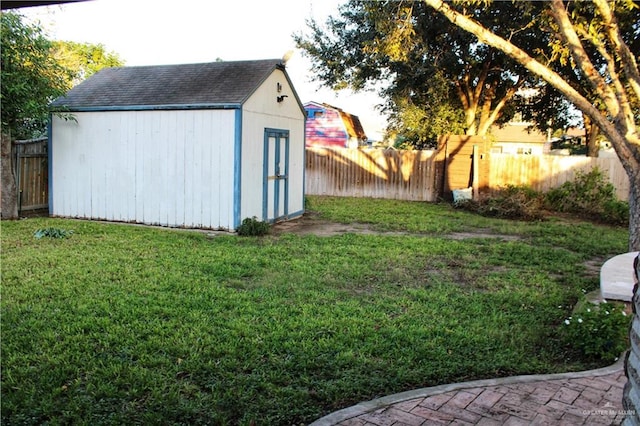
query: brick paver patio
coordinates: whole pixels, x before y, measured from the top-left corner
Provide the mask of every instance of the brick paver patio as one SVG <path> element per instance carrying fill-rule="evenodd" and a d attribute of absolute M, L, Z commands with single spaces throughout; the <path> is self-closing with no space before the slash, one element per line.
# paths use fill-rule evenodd
<path fill-rule="evenodd" d="M 332 414 L 314 422 L 313 426 L 384 426 L 461 425 L 619 425 L 624 417 L 622 402 L 623 386 L 627 382 L 621 361 L 612 366 L 602 369 L 585 372 L 538 376 L 523 376 L 440 386 L 402 393 L 360 404 Z"/>

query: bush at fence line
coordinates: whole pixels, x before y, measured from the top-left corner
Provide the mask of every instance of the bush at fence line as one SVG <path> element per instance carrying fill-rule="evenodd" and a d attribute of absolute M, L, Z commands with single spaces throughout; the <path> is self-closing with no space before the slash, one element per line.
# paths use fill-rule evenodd
<path fill-rule="evenodd" d="M 596 167 L 588 172 L 576 172 L 576 177 L 574 181 L 565 182 L 559 187 L 549 190 L 545 195 L 545 205 L 550 210 L 575 214 L 587 218 L 611 224 L 622 225 L 628 224 L 629 218 L 629 207 L 628 203 L 617 199 L 615 187 L 609 182 L 600 169 Z"/>
<path fill-rule="evenodd" d="M 614 225 L 628 225 L 629 217 L 629 203 L 617 199 L 615 188 L 597 167 L 588 172 L 577 172 L 575 181 L 566 182 L 560 186 L 545 193 L 538 192 L 526 185 L 515 186 L 508 185 L 493 195 L 477 201 L 470 200 L 455 204 L 455 206 L 486 216 L 510 219 L 529 220 L 543 220 L 545 211 L 553 211 L 572 214 L 583 218 Z"/>
<path fill-rule="evenodd" d="M 485 216 L 509 219 L 528 220 L 540 220 L 544 218 L 543 212 L 544 200 L 544 196 L 530 187 L 522 185 L 518 186 L 512 185 L 508 185 L 493 196 L 484 198 L 478 201 L 470 200 L 466 200 L 456 204 L 456 206 Z"/>

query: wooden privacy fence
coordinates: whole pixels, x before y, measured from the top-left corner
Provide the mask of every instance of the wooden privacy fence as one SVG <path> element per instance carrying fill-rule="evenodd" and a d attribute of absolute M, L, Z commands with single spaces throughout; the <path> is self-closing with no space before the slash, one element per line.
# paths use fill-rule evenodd
<path fill-rule="evenodd" d="M 47 148 L 47 138 L 22 141 L 15 141 L 13 145 L 18 193 L 18 211 L 22 212 L 40 209 L 44 209 L 48 207 L 48 171 Z"/>
<path fill-rule="evenodd" d="M 548 155 L 539 156 L 527 155 L 490 154 L 490 164 L 489 179 L 492 191 L 507 185 L 530 185 L 533 189 L 544 192 L 561 185 L 565 182 L 575 180 L 577 172 L 587 172 L 596 167 L 604 174 L 615 187 L 617 197 L 621 200 L 628 200 L 630 186 L 628 177 L 617 156 L 605 157 L 564 156 Z"/>
<path fill-rule="evenodd" d="M 390 149 L 306 148 L 306 161 L 305 188 L 307 194 L 320 195 L 384 198 L 417 201 L 435 201 L 457 186 L 465 186 L 466 182 L 455 180 L 451 166 L 461 162 L 469 168 L 468 176 L 473 177 L 473 162 L 469 160 L 469 152 L 455 148 L 448 151 L 401 151 Z M 619 199 L 628 200 L 629 180 L 618 158 L 614 156 L 601 158 L 575 156 L 491 154 L 483 153 L 480 162 L 480 192 L 494 193 L 506 185 L 528 185 L 539 191 L 547 191 L 565 182 L 574 180 L 578 171 L 587 172 L 597 166 L 615 187 Z M 17 141 L 13 143 L 18 195 L 18 208 L 21 213 L 48 207 L 48 181 L 47 138 L 28 141 Z M 459 161 L 455 159 L 456 154 L 464 157 Z M 446 174 L 451 170 L 451 180 Z"/>
<path fill-rule="evenodd" d="M 478 198 L 479 194 L 486 194 L 488 190 L 489 164 L 488 158 L 489 144 L 483 136 L 471 136 L 449 135 L 439 137 L 436 159 L 437 169 L 436 184 L 437 195 L 449 200 L 453 199 L 453 191 L 457 189 L 464 189 L 472 187 L 474 196 Z"/>
<path fill-rule="evenodd" d="M 435 151 L 405 151 L 372 149 L 368 150 L 341 148 L 306 148 L 305 190 L 307 194 L 360 197 L 385 198 L 419 201 L 436 201 L 436 192 Z"/>
<path fill-rule="evenodd" d="M 368 149 L 329 148 L 306 148 L 306 193 L 310 195 L 322 195 L 385 198 L 419 201 L 434 201 L 443 196 L 447 185 L 446 169 L 442 154 L 435 151 L 407 151 Z M 629 180 L 617 157 L 597 158 L 574 156 L 491 154 L 484 153 L 481 166 L 486 172 L 481 173 L 483 192 L 494 193 L 507 185 L 528 185 L 539 191 L 546 191 L 574 179 L 578 170 L 586 172 L 597 166 L 616 188 L 618 199 L 628 200 Z M 453 163 L 451 156 L 456 154 L 452 152 L 448 158 L 449 165 Z M 470 161 L 468 167 L 474 167 Z M 474 175 L 471 169 L 468 174 Z"/>

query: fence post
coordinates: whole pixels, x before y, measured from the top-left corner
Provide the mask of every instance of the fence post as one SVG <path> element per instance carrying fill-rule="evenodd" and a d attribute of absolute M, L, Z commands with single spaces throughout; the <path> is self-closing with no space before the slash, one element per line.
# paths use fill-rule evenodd
<path fill-rule="evenodd" d="M 2 132 L 1 136 L 0 161 L 0 170 L 2 186 L 0 206 L 1 215 L 2 219 L 14 219 L 18 218 L 17 191 L 16 180 L 14 172 L 13 159 L 13 152 L 11 136 Z"/>
<path fill-rule="evenodd" d="M 473 200 L 479 200 L 479 163 L 478 146 L 474 144 L 472 154 L 472 194 Z"/>
<path fill-rule="evenodd" d="M 15 152 L 16 164 L 15 168 L 16 180 L 17 193 L 18 213 L 20 216 L 22 209 L 22 198 L 23 194 L 22 181 L 22 161 L 23 145 L 15 144 Z"/>

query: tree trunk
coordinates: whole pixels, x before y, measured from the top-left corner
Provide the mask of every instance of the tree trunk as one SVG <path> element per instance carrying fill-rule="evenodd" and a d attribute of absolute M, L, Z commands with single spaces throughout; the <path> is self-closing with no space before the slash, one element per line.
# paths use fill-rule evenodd
<path fill-rule="evenodd" d="M 17 191 L 15 175 L 12 162 L 12 145 L 10 136 L 3 133 L 1 135 L 1 147 L 0 152 L 1 156 L 0 163 L 0 176 L 2 183 L 0 202 L 1 219 L 14 219 L 18 218 L 18 214 Z"/>
<path fill-rule="evenodd" d="M 599 128 L 594 125 L 590 127 L 590 131 L 587 134 L 587 157 L 599 157 L 599 153 L 600 149 L 598 142 Z"/>
<path fill-rule="evenodd" d="M 587 149 L 587 157 L 599 157 L 599 145 L 597 141 L 599 133 L 599 128 L 593 123 L 589 117 L 583 114 L 583 118 L 585 129 L 585 134 Z"/>
<path fill-rule="evenodd" d="M 477 130 L 476 119 L 476 106 L 470 106 L 465 108 L 464 112 L 465 114 L 465 135 L 476 135 Z"/>
<path fill-rule="evenodd" d="M 635 173 L 629 175 L 630 182 L 629 199 L 629 251 L 640 251 L 640 170 L 635 170 Z"/>

